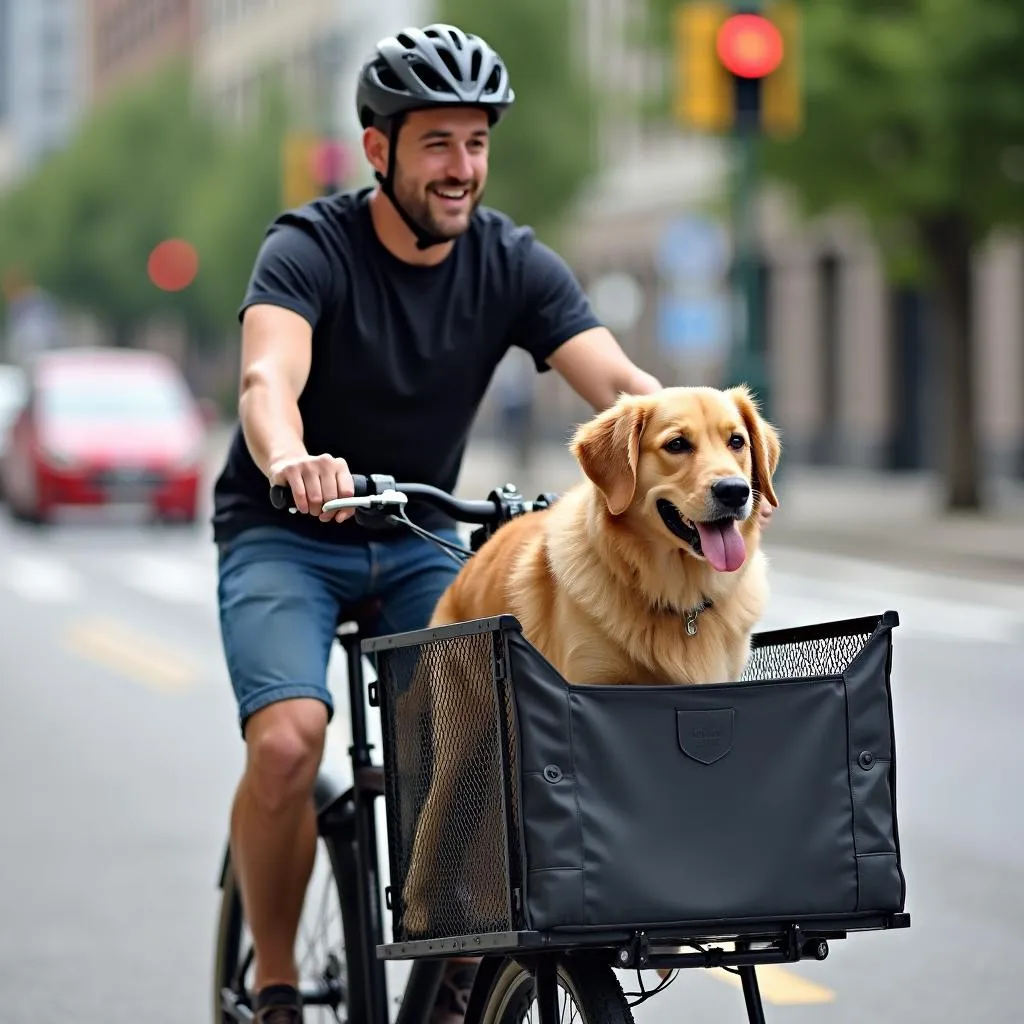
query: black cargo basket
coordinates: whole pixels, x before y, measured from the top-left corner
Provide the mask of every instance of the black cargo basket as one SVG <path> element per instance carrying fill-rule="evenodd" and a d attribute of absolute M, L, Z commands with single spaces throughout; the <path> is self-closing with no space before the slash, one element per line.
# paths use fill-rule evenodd
<path fill-rule="evenodd" d="M 886 614 L 756 634 L 744 676 L 734 683 L 690 686 L 569 685 L 523 636 L 516 618 L 504 616 L 364 641 L 379 676 L 371 694 L 382 710 L 393 942 L 378 949 L 384 958 L 501 951 L 644 934 L 733 937 L 771 935 L 795 925 L 819 935 L 908 925 L 896 816 L 896 768 L 890 685 L 891 633 L 898 615 Z"/>

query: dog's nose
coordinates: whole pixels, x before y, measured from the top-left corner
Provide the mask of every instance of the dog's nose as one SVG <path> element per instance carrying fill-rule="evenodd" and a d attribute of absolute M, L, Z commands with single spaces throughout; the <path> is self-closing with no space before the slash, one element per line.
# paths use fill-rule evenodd
<path fill-rule="evenodd" d="M 712 494 L 720 504 L 730 509 L 740 509 L 746 504 L 750 495 L 750 487 L 746 480 L 741 477 L 726 477 L 715 482 L 712 486 Z"/>

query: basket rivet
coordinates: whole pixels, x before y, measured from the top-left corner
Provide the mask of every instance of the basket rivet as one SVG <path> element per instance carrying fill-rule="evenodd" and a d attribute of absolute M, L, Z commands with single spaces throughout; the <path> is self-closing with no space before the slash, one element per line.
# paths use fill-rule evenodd
<path fill-rule="evenodd" d="M 563 778 L 563 774 L 561 770 L 557 765 L 549 764 L 543 770 L 543 777 L 550 783 L 557 783 Z"/>
<path fill-rule="evenodd" d="M 623 964 L 627 964 L 629 962 L 630 956 L 628 949 L 620 949 L 618 956 L 619 962 Z"/>
<path fill-rule="evenodd" d="M 869 751 L 865 750 L 860 753 L 858 757 L 858 762 L 861 768 L 868 771 L 873 765 L 875 759 L 873 754 Z"/>

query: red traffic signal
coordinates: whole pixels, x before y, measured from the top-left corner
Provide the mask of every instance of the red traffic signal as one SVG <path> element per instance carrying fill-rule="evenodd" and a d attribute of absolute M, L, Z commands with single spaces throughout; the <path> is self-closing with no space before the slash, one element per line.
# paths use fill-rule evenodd
<path fill-rule="evenodd" d="M 782 62 L 784 54 L 783 38 L 778 28 L 769 19 L 757 14 L 737 14 L 728 18 L 722 25 L 717 35 L 716 47 L 719 58 L 725 68 L 737 77 L 751 79 L 763 78 L 777 69 Z"/>

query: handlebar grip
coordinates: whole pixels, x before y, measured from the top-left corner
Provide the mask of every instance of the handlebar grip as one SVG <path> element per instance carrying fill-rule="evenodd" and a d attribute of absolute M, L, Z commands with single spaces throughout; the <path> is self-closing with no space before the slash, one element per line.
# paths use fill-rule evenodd
<path fill-rule="evenodd" d="M 295 506 L 291 488 L 286 485 L 271 485 L 270 490 L 270 501 L 275 509 L 283 509 Z M 353 497 L 363 497 L 370 493 L 369 482 L 365 475 L 353 474 L 352 478 L 354 487 Z"/>

